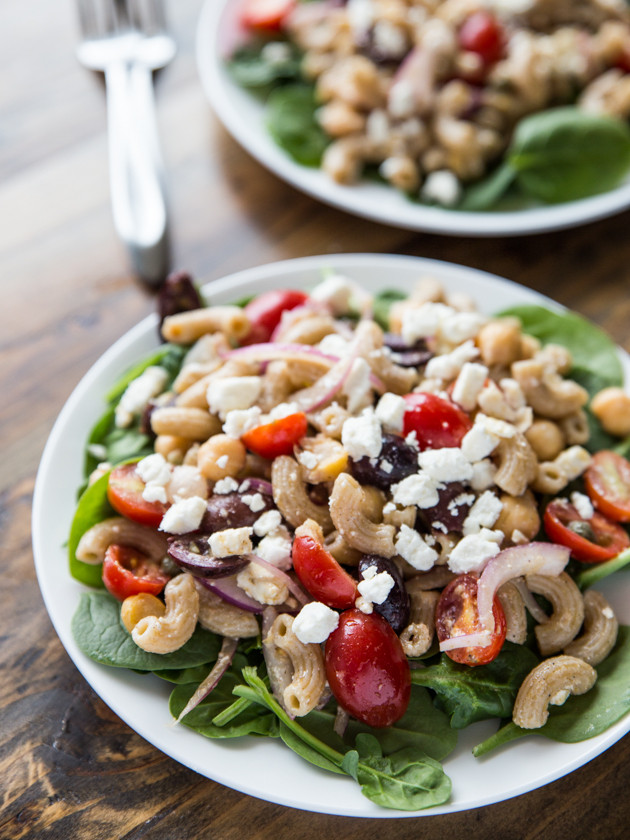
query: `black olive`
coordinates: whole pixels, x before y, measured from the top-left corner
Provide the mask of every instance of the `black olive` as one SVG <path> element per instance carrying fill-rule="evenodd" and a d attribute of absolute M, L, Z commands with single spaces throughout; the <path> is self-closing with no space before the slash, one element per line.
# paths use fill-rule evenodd
<path fill-rule="evenodd" d="M 422 520 L 428 528 L 435 527 L 434 523 L 438 523 L 437 529 L 445 532 L 461 532 L 463 524 L 475 499 L 475 495 L 460 482 L 451 482 L 444 485 L 438 490 L 439 500 L 435 507 L 423 509 L 420 513 Z"/>
<path fill-rule="evenodd" d="M 160 289 L 157 301 L 160 327 L 166 317 L 182 312 L 202 308 L 204 304 L 197 290 L 189 273 L 182 271 L 177 271 L 168 275 Z"/>
<path fill-rule="evenodd" d="M 366 456 L 355 461 L 350 459 L 350 469 L 354 478 L 362 485 L 371 485 L 383 490 L 388 490 L 392 484 L 396 484 L 406 477 L 418 471 L 417 451 L 406 443 L 402 437 L 390 434 L 384 434 L 381 451 L 378 457 L 372 459 Z"/>
<path fill-rule="evenodd" d="M 225 494 L 212 494 L 208 500 L 206 512 L 202 519 L 199 530 L 204 533 L 211 533 L 228 528 L 251 527 L 264 512 L 275 507 L 272 497 L 261 493 L 265 507 L 257 511 L 252 511 L 248 504 L 243 500 L 242 495 L 235 491 Z M 252 495 L 256 491 L 252 490 Z"/>
<path fill-rule="evenodd" d="M 384 343 L 391 351 L 390 357 L 398 365 L 404 367 L 417 367 L 424 366 L 435 354 L 428 348 L 425 340 L 421 338 L 416 341 L 413 345 L 408 345 L 399 334 L 387 333 L 384 337 Z"/>
<path fill-rule="evenodd" d="M 363 579 L 362 573 L 371 567 L 376 567 L 376 573 L 387 572 L 394 580 L 394 584 L 383 604 L 374 604 L 374 611 L 383 616 L 390 624 L 396 633 L 400 633 L 408 624 L 410 608 L 409 596 L 405 587 L 403 578 L 397 566 L 393 560 L 377 555 L 363 555 L 358 563 L 359 580 Z"/>

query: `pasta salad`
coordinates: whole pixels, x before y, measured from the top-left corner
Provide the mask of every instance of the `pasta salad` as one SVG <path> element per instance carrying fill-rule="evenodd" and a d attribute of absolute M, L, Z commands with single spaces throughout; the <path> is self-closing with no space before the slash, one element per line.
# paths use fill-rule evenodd
<path fill-rule="evenodd" d="M 298 163 L 318 167 L 337 184 L 352 185 L 366 177 L 383 181 L 418 202 L 465 210 L 500 209 L 569 201 L 612 189 L 621 183 L 630 166 L 630 12 L 624 0 L 553 1 L 545 0 L 317 0 L 242 0 L 237 17 L 244 32 L 226 64 L 235 82 L 265 101 L 266 126 L 275 141 Z"/>
<path fill-rule="evenodd" d="M 208 737 L 278 736 L 292 750 L 321 768 L 353 776 L 366 796 L 383 807 L 414 811 L 448 801 L 452 785 L 441 763 L 456 745 L 457 731 L 478 720 L 499 719 L 504 725 L 474 749 L 476 756 L 533 731 L 556 740 L 582 740 L 604 731 L 629 711 L 630 652 L 612 607 L 592 584 L 630 563 L 630 464 L 627 460 L 630 412 L 614 344 L 580 317 L 527 305 L 488 319 L 471 300 L 424 276 L 410 293 L 368 294 L 356 280 L 330 271 L 315 288 L 266 291 L 239 305 L 207 306 L 187 274 L 171 275 L 160 297 L 162 348 L 123 377 L 107 397 L 107 410 L 90 435 L 86 452 L 86 486 L 80 496 L 69 539 L 70 570 L 77 580 L 104 591 L 85 592 L 72 622 L 78 647 L 98 663 L 153 673 L 174 684 L 169 707 L 176 721 Z"/>

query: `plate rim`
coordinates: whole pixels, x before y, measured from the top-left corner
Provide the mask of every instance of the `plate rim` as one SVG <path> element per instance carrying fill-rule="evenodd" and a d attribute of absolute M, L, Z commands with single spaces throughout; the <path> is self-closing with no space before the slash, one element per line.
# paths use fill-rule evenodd
<path fill-rule="evenodd" d="M 220 121 L 237 142 L 253 157 L 275 175 L 302 192 L 326 204 L 361 218 L 399 228 L 448 236 L 459 235 L 487 238 L 495 236 L 531 235 L 570 228 L 597 221 L 630 209 L 630 181 L 604 193 L 575 201 L 515 211 L 474 212 L 447 209 L 412 203 L 393 188 L 383 185 L 364 183 L 348 187 L 333 183 L 321 170 L 302 166 L 291 160 L 271 139 L 266 131 L 253 130 L 251 122 L 241 120 L 238 103 L 254 97 L 229 80 L 217 43 L 222 19 L 233 0 L 204 0 L 198 19 L 196 34 L 196 63 L 202 86 L 209 102 Z M 383 201 L 389 208 L 386 216 L 381 208 Z"/>
<path fill-rule="evenodd" d="M 68 441 L 62 438 L 64 428 L 71 419 L 78 404 L 100 375 L 116 364 L 115 375 L 131 363 L 130 352 L 141 341 L 155 347 L 157 315 L 149 315 L 121 336 L 86 372 L 67 399 L 52 429 L 41 458 L 34 489 L 32 523 L 35 566 L 43 600 L 61 643 L 79 671 L 103 701 L 132 729 L 166 755 L 204 776 L 233 789 L 266 801 L 311 812 L 365 818 L 427 817 L 473 809 L 509 799 L 540 788 L 578 769 L 606 750 L 630 731 L 630 714 L 595 738 L 572 746 L 545 741 L 545 748 L 569 747 L 567 753 L 575 752 L 559 770 L 551 769 L 541 775 L 534 784 L 524 783 L 505 794 L 489 795 L 474 803 L 454 801 L 419 812 L 404 812 L 381 809 L 361 796 L 359 810 L 306 803 L 275 789 L 272 795 L 249 783 L 238 783 L 195 759 L 186 753 L 185 746 L 205 739 L 191 730 L 179 729 L 178 751 L 166 749 L 158 729 L 138 720 L 128 712 L 119 696 L 111 697 L 112 681 L 117 689 L 134 694 L 141 687 L 137 675 L 99 665 L 81 654 L 70 633 L 67 612 L 51 602 L 51 591 L 47 585 L 44 537 L 41 524 L 48 498 L 44 496 L 47 473 L 59 449 L 68 449 Z M 397 262 L 418 268 L 418 273 L 437 269 L 462 278 L 478 277 L 487 282 L 506 284 L 529 300 L 563 308 L 545 296 L 505 278 L 481 270 L 443 261 L 405 255 L 359 253 L 355 254 L 319 255 L 278 261 L 248 268 L 214 280 L 203 287 L 210 294 L 229 294 L 235 287 L 280 276 L 284 278 L 294 270 L 320 269 L 332 263 L 335 268 L 361 270 L 360 263 L 385 267 Z M 65 561 L 63 565 L 65 588 L 78 594 L 87 588 L 70 578 Z M 211 742 L 232 749 L 239 749 L 243 741 L 239 743 Z M 630 369 L 628 355 L 619 348 L 627 374 Z M 262 746 L 280 746 L 266 738 Z M 308 764 L 309 774 L 322 772 Z M 282 755 L 293 755 L 284 747 Z M 61 554 L 65 560 L 65 551 L 62 547 Z"/>

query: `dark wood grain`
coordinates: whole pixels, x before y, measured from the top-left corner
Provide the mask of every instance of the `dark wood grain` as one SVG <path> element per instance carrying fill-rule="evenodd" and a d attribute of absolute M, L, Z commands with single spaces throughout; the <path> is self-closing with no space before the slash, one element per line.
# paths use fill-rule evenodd
<path fill-rule="evenodd" d="M 0 839 L 7 840 L 199 839 L 240 840 L 244 833 L 259 840 L 311 839 L 339 835 L 352 840 L 378 835 L 384 840 L 414 838 L 560 840 L 628 837 L 630 740 L 626 739 L 569 776 L 532 793 L 482 809 L 447 816 L 363 821 L 302 812 L 256 800 L 203 778 L 161 754 L 121 722 L 92 691 L 70 661 L 51 627 L 36 581 L 30 543 L 30 508 L 37 464 L 56 415 L 78 380 L 106 347 L 153 308 L 152 296 L 129 272 L 125 253 L 113 231 L 109 206 L 103 82 L 80 67 L 74 56 L 77 32 L 73 2 L 5 0 L 0 6 L 0 308 L 2 465 L 0 469 L 1 578 L 0 595 Z M 170 182 L 174 263 L 204 281 L 272 260 L 321 253 L 373 251 L 420 255 L 448 260 L 494 272 L 549 295 L 593 319 L 630 351 L 630 217 L 628 213 L 571 231 L 496 240 L 425 235 L 356 219 L 304 196 L 266 171 L 233 142 L 210 112 L 196 76 L 193 50 L 196 19 L 202 0 L 173 0 L 168 6 L 179 47 L 178 59 L 157 78 L 159 119 Z"/>

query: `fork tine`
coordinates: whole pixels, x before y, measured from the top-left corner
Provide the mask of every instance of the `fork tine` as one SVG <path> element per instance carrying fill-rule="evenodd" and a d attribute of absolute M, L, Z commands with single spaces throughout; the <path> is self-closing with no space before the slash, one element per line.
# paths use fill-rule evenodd
<path fill-rule="evenodd" d="M 128 7 L 134 24 L 139 30 L 148 34 L 154 34 L 166 31 L 167 27 L 166 17 L 162 0 L 128 0 Z"/>
<path fill-rule="evenodd" d="M 92 0 L 78 0 L 78 11 L 80 27 L 84 37 L 92 37 L 99 31 L 95 4 Z"/>

